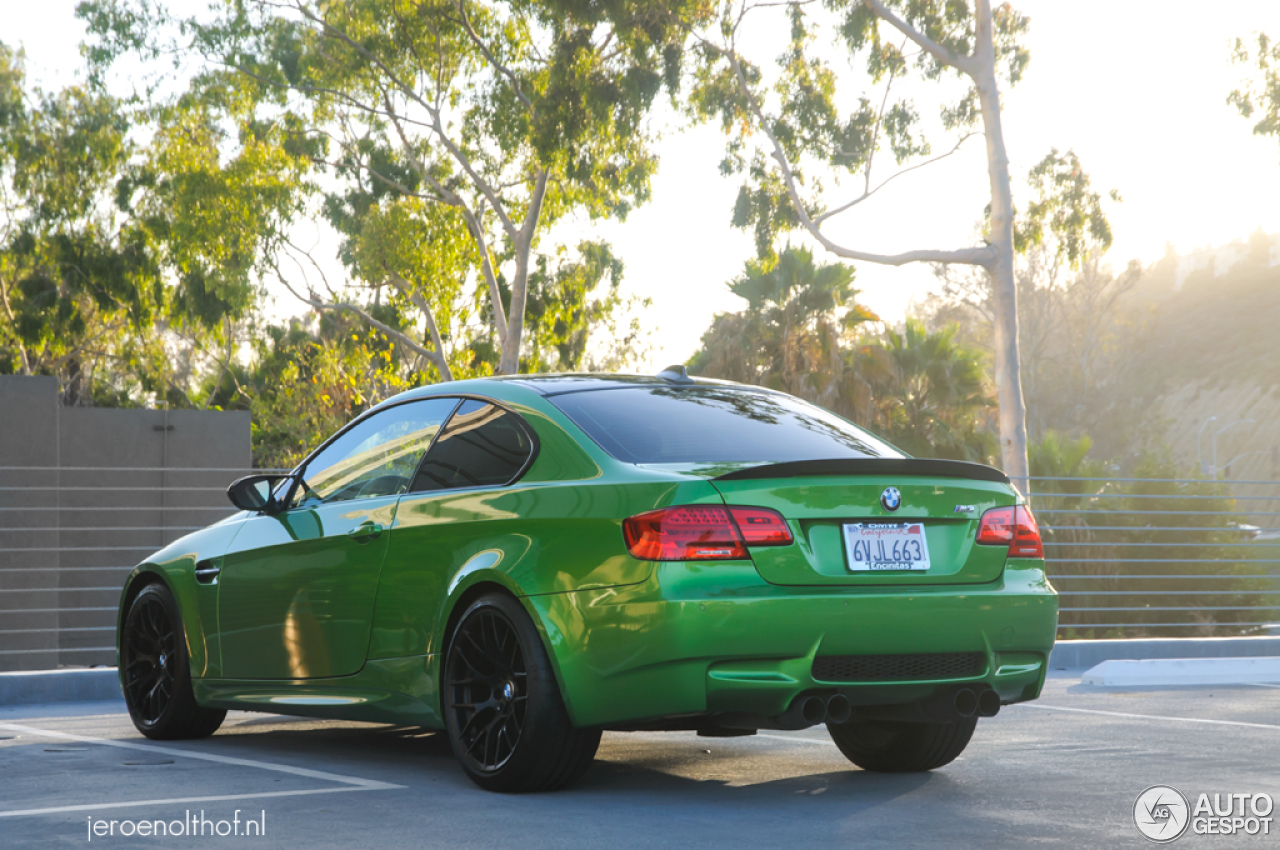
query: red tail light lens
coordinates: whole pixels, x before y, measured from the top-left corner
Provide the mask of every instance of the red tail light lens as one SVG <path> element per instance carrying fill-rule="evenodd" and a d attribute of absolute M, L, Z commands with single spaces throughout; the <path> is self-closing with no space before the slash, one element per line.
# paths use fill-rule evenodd
<path fill-rule="evenodd" d="M 628 549 L 636 559 L 673 561 L 696 560 L 728 560 L 749 558 L 746 546 L 785 545 L 793 542 L 790 531 L 781 515 L 767 509 L 711 506 L 680 506 L 653 511 L 626 519 L 623 524 L 624 538 Z"/>
<path fill-rule="evenodd" d="M 983 514 L 977 536 L 977 543 L 987 545 L 1004 545 L 1009 546 L 1009 557 L 1044 558 L 1043 545 L 1038 526 L 1030 509 L 1024 506 L 1014 506 L 992 509 Z"/>
<path fill-rule="evenodd" d="M 747 546 L 764 546 L 787 545 L 793 542 L 793 538 L 785 520 L 778 512 L 769 509 L 746 507 L 730 507 L 729 510 Z"/>
<path fill-rule="evenodd" d="M 985 545 L 1011 545 L 1013 538 L 1013 531 L 1016 521 L 1014 507 L 1004 507 L 989 510 L 982 515 L 977 536 L 977 543 Z"/>

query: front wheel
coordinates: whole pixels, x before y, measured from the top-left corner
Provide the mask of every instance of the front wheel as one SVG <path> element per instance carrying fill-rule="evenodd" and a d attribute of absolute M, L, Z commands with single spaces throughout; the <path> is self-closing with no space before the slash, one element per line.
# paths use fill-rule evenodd
<path fill-rule="evenodd" d="M 159 740 L 200 738 L 212 735 L 222 723 L 227 712 L 199 707 L 193 695 L 185 637 L 177 604 L 170 590 L 164 584 L 152 584 L 143 589 L 134 599 L 125 617 L 121 635 L 120 656 L 122 688 L 130 716 L 136 728 L 146 737 Z"/>
<path fill-rule="evenodd" d="M 977 723 L 977 716 L 949 722 L 850 721 L 843 724 L 828 724 L 829 733 L 841 752 L 858 767 L 875 772 L 915 772 L 928 771 L 948 764 L 961 754 L 971 739 Z"/>
<path fill-rule="evenodd" d="M 534 625 L 517 601 L 502 594 L 489 594 L 468 605 L 453 632 L 446 652 L 443 695 L 446 725 L 452 749 L 469 777 L 486 790 L 509 792 L 552 790 L 568 785 L 581 776 L 591 764 L 600 740 L 601 731 L 577 729 L 572 725 L 557 686 L 551 664 Z"/>

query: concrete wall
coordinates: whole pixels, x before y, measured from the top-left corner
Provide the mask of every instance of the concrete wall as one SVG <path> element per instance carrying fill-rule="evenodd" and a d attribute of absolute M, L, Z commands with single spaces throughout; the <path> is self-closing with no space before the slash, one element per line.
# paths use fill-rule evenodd
<path fill-rule="evenodd" d="M 231 512 L 225 485 L 251 467 L 250 420 L 248 412 L 133 410 L 59 407 L 55 378 L 0 376 L 0 670 L 51 669 L 62 665 L 113 664 L 115 610 L 124 578 L 132 567 L 156 549 Z"/>

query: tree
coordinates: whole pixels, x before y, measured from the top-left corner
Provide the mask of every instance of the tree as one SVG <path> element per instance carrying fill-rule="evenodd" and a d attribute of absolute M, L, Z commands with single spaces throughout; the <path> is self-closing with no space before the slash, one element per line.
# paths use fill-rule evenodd
<path fill-rule="evenodd" d="M 343 236 L 343 258 L 378 301 L 382 287 L 423 315 L 427 337 L 422 344 L 393 327 L 374 325 L 430 359 L 443 378 L 450 377 L 444 328 L 458 311 L 460 281 L 473 271 L 487 300 L 483 316 L 495 339 L 496 371 L 505 375 L 520 370 L 538 241 L 567 214 L 622 217 L 647 198 L 656 163 L 644 117 L 663 86 L 676 90 L 684 36 L 701 0 L 645 0 L 630 4 L 461 0 L 355 0 L 345 3 L 247 1 L 230 5 L 212 20 L 182 22 L 192 47 L 211 68 L 230 68 L 255 84 L 265 118 L 293 124 L 309 139 L 324 141 L 324 153 L 314 160 L 339 186 L 326 190 L 325 214 Z M 157 57 L 161 45 L 148 34 L 159 23 L 141 0 L 105 0 L 82 7 L 99 42 L 95 54 L 104 63 L 128 49 Z M 316 309 L 348 311 L 373 320 L 364 305 L 295 290 Z"/>
<path fill-rule="evenodd" d="M 1243 39 L 1236 39 L 1231 56 L 1234 63 L 1251 67 L 1251 76 L 1228 95 L 1227 102 L 1237 108 L 1243 118 L 1257 118 L 1252 130 L 1255 135 L 1271 136 L 1280 141 L 1280 42 L 1273 42 L 1265 32 L 1254 33 L 1252 46 Z"/>
<path fill-rule="evenodd" d="M 342 313 L 325 313 L 309 324 L 294 320 L 283 326 L 267 326 L 253 341 L 254 356 L 250 366 L 238 368 L 233 387 L 225 384 L 220 390 L 221 407 L 251 410 L 253 426 L 253 460 L 256 468 L 290 469 L 326 438 L 380 400 L 413 387 L 413 375 L 406 370 L 405 352 L 387 335 L 366 326 L 358 317 Z"/>
<path fill-rule="evenodd" d="M 1028 404 L 1028 423 L 1033 440 L 1038 438 L 1049 428 L 1096 424 L 1111 398 L 1101 391 L 1108 383 L 1116 385 L 1117 372 L 1126 368 L 1123 356 L 1116 356 L 1120 343 L 1133 329 L 1124 327 L 1119 304 L 1140 278 L 1142 271 L 1135 261 L 1119 276 L 1113 274 L 1103 258 L 1113 239 L 1100 194 L 1072 150 L 1060 154 L 1055 148 L 1030 170 L 1029 182 L 1034 194 L 1015 222 L 1015 280 L 1018 292 L 1021 375 Z M 932 325 L 939 327 L 958 321 L 962 339 L 990 353 L 993 349 L 995 311 L 989 279 L 983 270 L 970 267 L 940 265 L 934 269 L 942 284 L 941 294 L 925 305 L 933 316 Z M 1111 191 L 1110 200 L 1119 202 L 1119 194 Z"/>
<path fill-rule="evenodd" d="M 987 392 L 986 375 L 979 352 L 956 343 L 957 326 L 951 326 L 930 334 L 918 319 L 907 319 L 901 332 L 887 329 L 884 349 L 892 365 L 874 384 L 879 431 L 910 454 L 987 462 L 988 452 L 983 413 L 993 404 Z"/>
<path fill-rule="evenodd" d="M 862 95 L 857 109 L 845 118 L 837 107 L 838 74 L 812 50 L 813 30 L 803 2 L 722 4 L 718 34 L 701 36 L 702 64 L 691 105 L 701 117 L 718 116 L 731 137 L 725 171 L 745 171 L 749 178 L 739 197 L 734 220 L 740 226 L 754 226 L 760 249 L 766 251 L 774 233 L 799 227 L 830 252 L 844 258 L 896 266 L 916 262 L 963 264 L 983 268 L 990 278 L 1002 456 L 1005 472 L 1023 484 L 1027 475 L 1025 408 L 1019 368 L 1017 293 L 1014 277 L 1014 209 L 1001 118 L 999 82 L 1017 83 L 1030 56 L 1019 40 L 1028 29 L 1028 19 L 1005 4 L 993 10 L 990 0 L 948 2 L 905 0 L 834 0 L 826 6 L 836 16 L 839 35 L 852 57 L 863 59 L 870 82 L 884 87 L 880 96 Z M 953 154 L 977 130 L 985 137 L 990 192 L 982 245 L 955 249 L 919 249 L 896 254 L 877 253 L 837 243 L 823 232 L 822 223 L 866 201 L 900 175 Z M 792 26 L 789 50 L 779 59 L 780 77 L 771 92 L 764 84 L 762 70 L 739 52 L 740 29 L 749 12 L 784 4 Z M 920 133 L 918 110 L 909 99 L 893 100 L 893 84 L 913 73 L 928 81 L 959 80 L 964 93 L 939 111 L 942 127 L 958 136 L 954 145 L 938 156 Z M 820 183 L 807 180 L 809 169 L 857 179 L 862 189 L 851 198 L 826 207 Z M 877 183 L 872 166 L 885 147 L 902 169 Z M 764 147 L 748 159 L 747 127 L 765 137 Z"/>
<path fill-rule="evenodd" d="M 138 231 L 123 226 L 110 199 L 112 185 L 126 166 L 130 150 L 125 137 L 128 125 L 115 100 L 77 85 L 49 94 L 27 88 L 21 55 L 0 43 L 0 301 L 5 321 L 0 327 L 1 371 L 59 376 L 67 404 L 90 403 L 100 387 L 98 367 L 104 358 L 120 356 L 119 343 L 149 327 L 159 304 L 147 283 L 156 271 Z"/>
<path fill-rule="evenodd" d="M 866 308 L 854 303 L 853 268 L 844 264 L 817 265 L 809 249 L 788 247 L 775 257 L 746 262 L 743 276 L 727 284 L 729 289 L 748 303 L 742 314 L 719 314 L 703 338 L 703 346 L 690 365 L 696 373 L 771 387 L 797 395 L 834 409 L 840 406 L 844 359 L 842 344 L 859 324 L 879 319 Z"/>
<path fill-rule="evenodd" d="M 267 196 L 274 184 L 262 180 L 252 150 L 242 157 L 220 158 L 218 128 L 195 110 L 176 111 L 160 122 L 90 84 L 76 84 L 52 93 L 26 86 L 20 55 L 0 44 L 0 316 L 0 371 L 58 376 L 66 405 L 139 404 L 149 395 L 183 406 L 200 403 L 188 397 L 212 351 L 231 341 L 229 323 L 245 313 L 255 296 L 248 277 L 276 207 Z"/>
<path fill-rule="evenodd" d="M 844 263 L 816 264 L 809 249 L 788 247 L 774 257 L 746 262 L 743 275 L 728 284 L 731 291 L 746 301 L 745 311 L 716 315 L 689 367 L 696 374 L 771 387 L 811 400 L 868 427 L 914 455 L 989 460 L 986 412 L 991 406 L 981 354 L 956 342 L 956 326 L 929 334 L 919 320 L 908 320 L 902 331 L 865 332 L 880 319 L 854 300 L 853 269 Z"/>

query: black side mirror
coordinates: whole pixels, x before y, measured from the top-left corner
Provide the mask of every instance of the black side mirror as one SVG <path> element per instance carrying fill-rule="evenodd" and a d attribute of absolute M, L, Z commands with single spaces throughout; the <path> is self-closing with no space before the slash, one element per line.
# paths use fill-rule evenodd
<path fill-rule="evenodd" d="M 278 483 L 290 477 L 286 475 L 264 475 L 260 474 L 243 477 L 233 482 L 227 489 L 227 495 L 234 506 L 244 511 L 273 513 L 280 509 L 273 496 Z"/>

